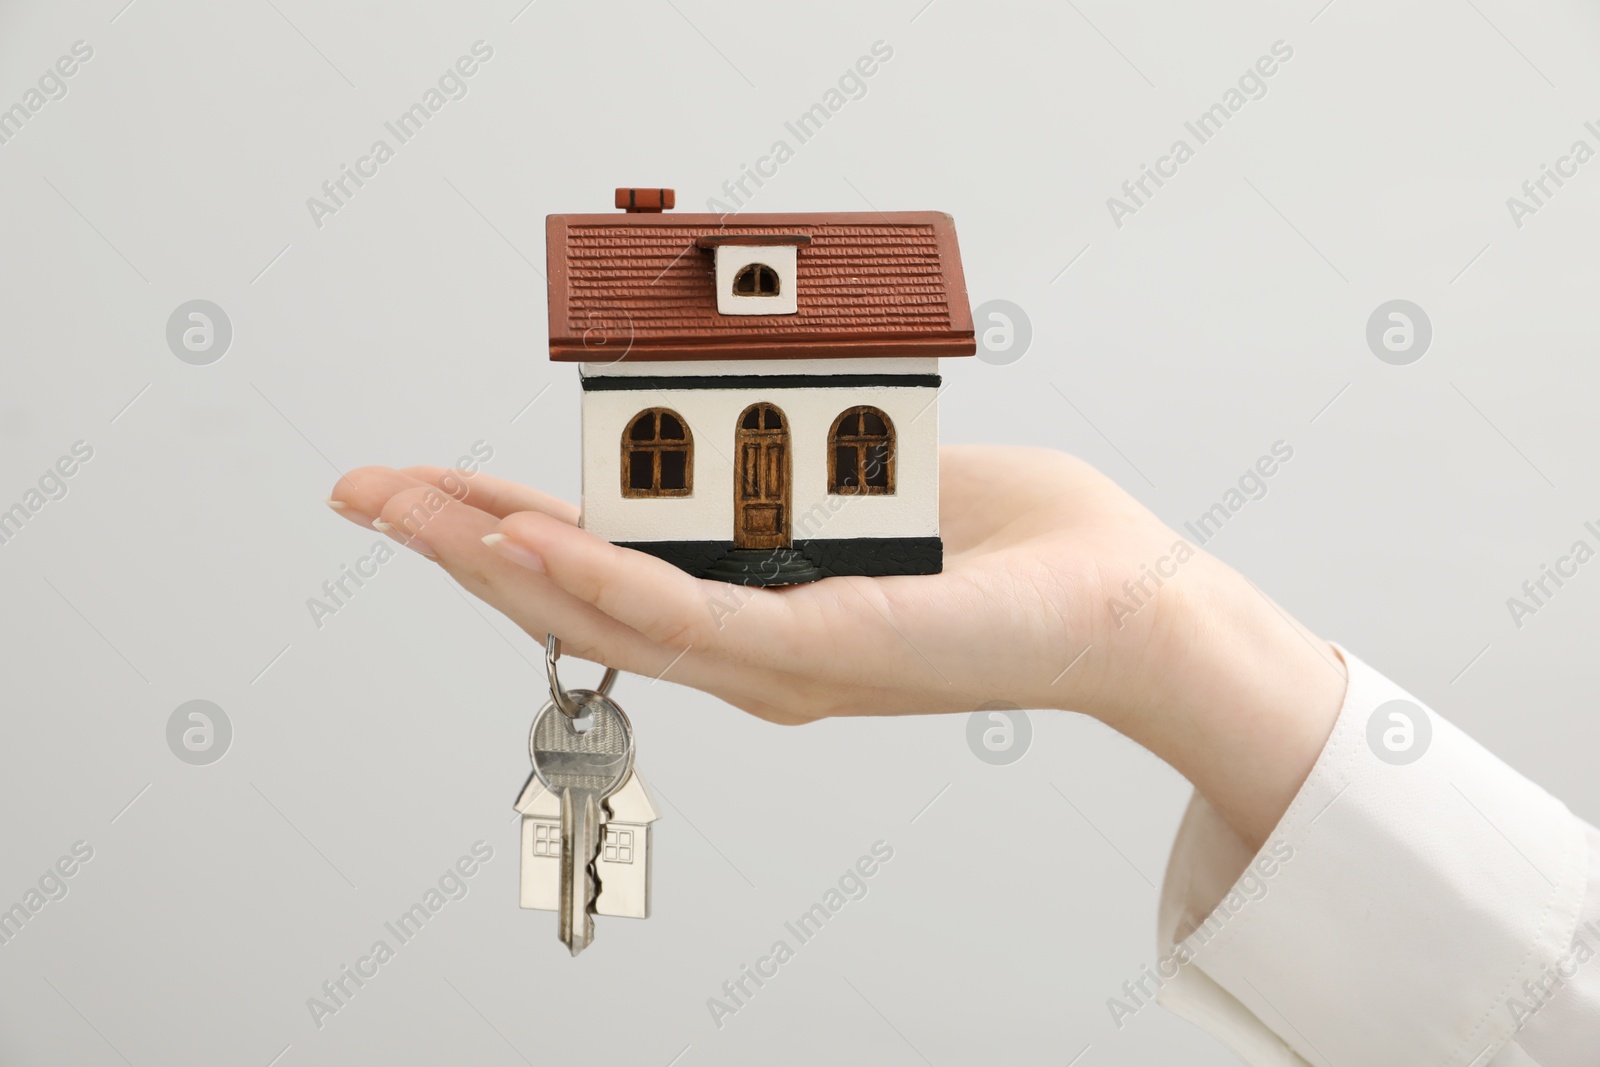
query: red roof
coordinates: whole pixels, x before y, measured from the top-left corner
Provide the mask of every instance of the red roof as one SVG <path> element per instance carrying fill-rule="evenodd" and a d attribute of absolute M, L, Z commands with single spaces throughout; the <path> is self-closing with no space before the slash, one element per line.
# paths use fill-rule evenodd
<path fill-rule="evenodd" d="M 727 219 L 716 214 L 610 214 L 552 215 L 547 218 L 550 347 L 552 360 L 571 361 L 821 358 L 972 355 L 976 347 L 953 219 L 938 212 L 743 215 Z M 797 314 L 730 317 L 717 312 L 713 252 L 695 243 L 702 237 L 725 239 L 737 235 L 805 236 L 797 258 Z"/>

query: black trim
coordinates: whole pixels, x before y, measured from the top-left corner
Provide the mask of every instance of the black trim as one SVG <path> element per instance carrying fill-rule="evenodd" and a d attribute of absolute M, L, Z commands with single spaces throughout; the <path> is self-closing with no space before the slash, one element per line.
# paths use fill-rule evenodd
<path fill-rule="evenodd" d="M 792 549 L 819 568 L 823 577 L 842 576 L 876 576 L 937 574 L 942 570 L 942 539 L 936 537 L 885 537 L 881 538 L 803 539 L 794 541 Z M 708 569 L 734 549 L 732 540 L 682 540 L 678 541 L 615 542 L 620 546 L 653 555 L 697 577 L 706 577 Z"/>
<path fill-rule="evenodd" d="M 581 380 L 583 391 L 641 391 L 671 389 L 762 389 L 896 387 L 938 388 L 942 382 L 940 374 L 777 374 L 772 375 L 691 375 L 605 376 L 583 376 Z"/>
<path fill-rule="evenodd" d="M 793 547 L 818 565 L 824 576 L 848 575 L 874 577 L 880 576 L 936 574 L 942 571 L 942 539 L 935 537 L 844 538 L 796 540 Z"/>

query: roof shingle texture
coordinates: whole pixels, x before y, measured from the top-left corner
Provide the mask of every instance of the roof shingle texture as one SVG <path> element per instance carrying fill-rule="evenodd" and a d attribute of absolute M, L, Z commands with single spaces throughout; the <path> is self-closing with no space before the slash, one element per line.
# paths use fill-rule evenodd
<path fill-rule="evenodd" d="M 935 213 L 901 213 L 886 217 L 874 214 L 765 216 L 742 223 L 713 216 L 658 216 L 646 222 L 637 216 L 554 216 L 549 219 L 552 358 L 593 360 L 612 358 L 626 344 L 632 358 L 734 358 L 827 355 L 970 355 L 972 328 L 954 230 L 948 216 Z M 797 255 L 797 314 L 728 317 L 717 312 L 713 253 L 695 246 L 696 238 L 740 234 L 798 234 L 810 238 Z"/>

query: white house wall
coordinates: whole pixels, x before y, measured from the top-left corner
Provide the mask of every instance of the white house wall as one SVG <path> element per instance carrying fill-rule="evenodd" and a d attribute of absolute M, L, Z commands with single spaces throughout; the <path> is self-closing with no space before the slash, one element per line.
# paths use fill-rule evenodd
<path fill-rule="evenodd" d="M 610 541 L 732 540 L 734 532 L 734 450 L 738 417 L 754 402 L 774 403 L 785 415 L 791 443 L 791 536 L 795 538 L 925 537 L 938 535 L 938 436 L 936 388 L 923 386 L 803 388 L 690 388 L 584 391 L 582 418 L 583 460 L 583 527 Z M 694 440 L 693 494 L 687 497 L 625 498 L 621 486 L 621 443 L 624 430 L 638 413 L 652 407 L 670 408 L 686 420 Z M 894 495 L 830 496 L 827 491 L 828 431 L 843 410 L 867 404 L 884 410 L 896 430 Z M 748 373 L 722 362 L 655 364 L 657 374 Z M 907 366 L 908 360 L 891 361 L 897 373 L 928 373 Z M 846 373 L 868 373 L 863 360 L 849 360 Z M 769 373 L 789 361 L 751 363 Z"/>

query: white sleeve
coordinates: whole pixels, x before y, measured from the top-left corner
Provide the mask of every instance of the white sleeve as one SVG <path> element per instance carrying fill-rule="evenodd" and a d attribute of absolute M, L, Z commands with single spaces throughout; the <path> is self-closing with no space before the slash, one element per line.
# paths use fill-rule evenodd
<path fill-rule="evenodd" d="M 1305 784 L 1265 845 L 1253 854 L 1200 796 L 1192 799 L 1173 849 L 1161 892 L 1157 1001 L 1217 1036 L 1254 1067 L 1490 1067 L 1593 1067 L 1600 1059 L 1600 837 L 1558 802 L 1375 671 L 1341 649 L 1349 668 L 1349 690 L 1331 736 Z"/>

